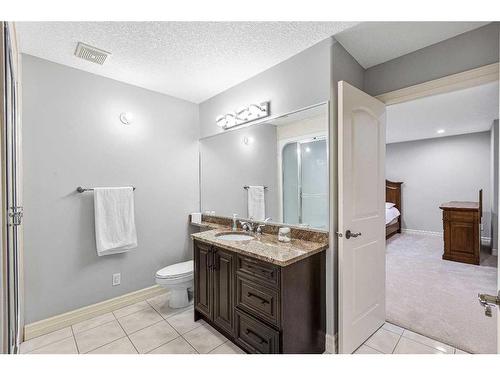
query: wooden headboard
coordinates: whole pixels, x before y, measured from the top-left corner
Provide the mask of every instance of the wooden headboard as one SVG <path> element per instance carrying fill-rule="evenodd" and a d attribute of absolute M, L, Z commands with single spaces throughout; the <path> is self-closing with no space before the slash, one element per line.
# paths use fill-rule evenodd
<path fill-rule="evenodd" d="M 386 181 L 386 202 L 394 203 L 396 208 L 401 212 L 401 186 L 403 182 L 395 182 L 387 180 Z"/>

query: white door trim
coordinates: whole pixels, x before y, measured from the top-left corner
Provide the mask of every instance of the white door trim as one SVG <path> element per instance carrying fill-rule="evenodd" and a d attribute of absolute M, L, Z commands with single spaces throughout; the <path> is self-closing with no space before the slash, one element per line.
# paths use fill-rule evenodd
<path fill-rule="evenodd" d="M 458 90 L 469 88 L 499 80 L 499 63 L 495 63 L 450 75 L 437 79 L 410 86 L 375 96 L 376 98 L 388 105 L 396 104 L 434 95 L 441 94 Z"/>

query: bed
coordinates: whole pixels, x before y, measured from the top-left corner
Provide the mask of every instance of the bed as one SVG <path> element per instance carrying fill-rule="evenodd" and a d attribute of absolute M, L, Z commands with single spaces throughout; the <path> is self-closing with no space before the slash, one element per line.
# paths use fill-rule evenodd
<path fill-rule="evenodd" d="M 401 188 L 402 182 L 395 182 L 386 180 L 386 240 L 392 236 L 397 233 L 401 233 L 401 221 L 402 217 L 401 204 Z"/>

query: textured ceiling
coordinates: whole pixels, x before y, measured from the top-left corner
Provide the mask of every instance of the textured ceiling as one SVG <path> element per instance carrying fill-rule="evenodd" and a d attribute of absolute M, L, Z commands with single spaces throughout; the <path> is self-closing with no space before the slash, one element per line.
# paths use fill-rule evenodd
<path fill-rule="evenodd" d="M 365 69 L 436 43 L 485 25 L 489 22 L 365 22 L 344 31 L 334 36 Z"/>
<path fill-rule="evenodd" d="M 463 134 L 490 130 L 493 120 L 498 119 L 499 84 L 494 82 L 475 87 L 419 99 L 387 107 L 387 143 L 399 142 L 453 135 Z M 440 129 L 445 130 L 443 134 L 436 133 Z"/>
<path fill-rule="evenodd" d="M 357 23 L 350 22 L 18 22 L 17 26 L 22 52 L 93 73 L 198 103 L 207 99 L 279 63 L 309 47 Z M 113 53 L 104 65 L 100 66 L 77 58 L 73 55 L 78 40 Z"/>

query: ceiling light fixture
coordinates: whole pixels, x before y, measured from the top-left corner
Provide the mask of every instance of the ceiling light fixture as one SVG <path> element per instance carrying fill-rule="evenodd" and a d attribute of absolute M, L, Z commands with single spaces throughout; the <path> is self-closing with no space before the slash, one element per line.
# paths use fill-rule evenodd
<path fill-rule="evenodd" d="M 270 102 L 269 101 L 258 104 L 251 104 L 247 106 L 243 107 L 238 110 L 234 112 L 223 115 L 217 117 L 216 124 L 220 127 L 224 129 L 228 129 L 232 127 L 240 125 L 259 119 L 267 117 L 270 115 Z"/>
<path fill-rule="evenodd" d="M 437 129 L 437 134 L 441 134 L 445 133 L 445 130 L 443 129 L 439 129 L 438 131 Z"/>

